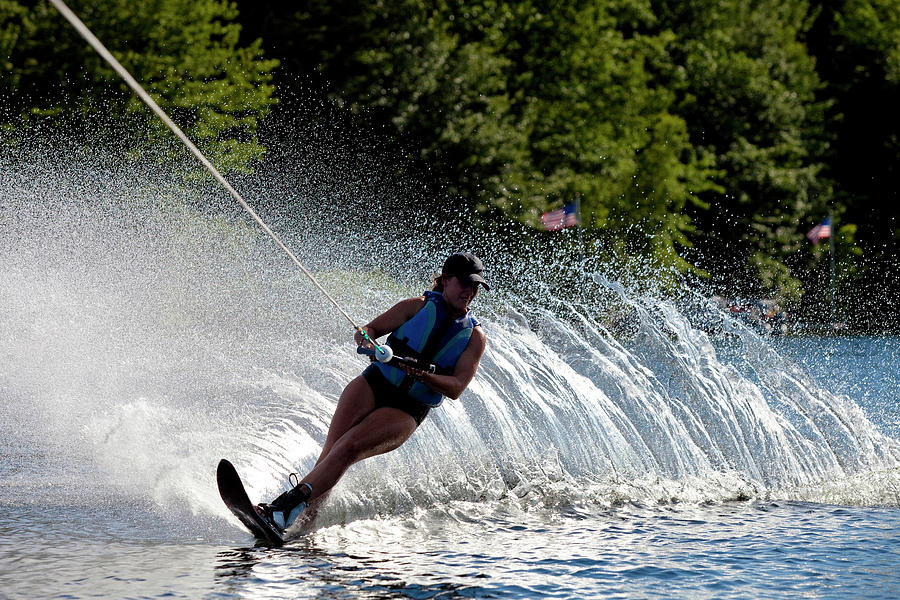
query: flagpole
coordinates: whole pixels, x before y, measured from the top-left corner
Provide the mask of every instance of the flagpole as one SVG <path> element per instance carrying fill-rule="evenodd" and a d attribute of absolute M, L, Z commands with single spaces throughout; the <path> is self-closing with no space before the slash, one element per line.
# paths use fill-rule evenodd
<path fill-rule="evenodd" d="M 586 265 L 586 253 L 584 248 L 583 231 L 581 215 L 581 197 L 576 195 L 573 202 L 568 203 L 564 207 L 548 211 L 542 214 L 540 218 L 545 229 L 549 231 L 554 231 L 567 229 L 574 226 L 577 230 L 577 238 L 576 242 L 581 260 L 581 268 L 578 272 L 583 273 Z M 567 256 L 571 259 L 571 240 L 568 244 Z"/>
<path fill-rule="evenodd" d="M 584 248 L 582 220 L 581 213 L 581 202 L 580 195 L 576 195 L 575 201 L 576 221 L 576 227 L 578 231 L 578 240 L 580 252 L 581 253 L 582 273 L 586 270 L 586 256 Z M 584 302 L 587 303 L 587 295 L 585 295 Z"/>
<path fill-rule="evenodd" d="M 578 230 L 579 237 L 579 241 L 582 249 L 582 254 L 584 257 L 583 246 L 582 224 L 581 215 L 581 201 L 580 196 L 576 196 L 575 201 L 576 222 L 576 226 Z"/>
<path fill-rule="evenodd" d="M 830 261 L 830 315 L 832 327 L 836 324 L 835 319 L 835 244 L 834 240 L 836 231 L 831 213 L 829 215 L 829 221 L 831 229 L 829 237 Z"/>

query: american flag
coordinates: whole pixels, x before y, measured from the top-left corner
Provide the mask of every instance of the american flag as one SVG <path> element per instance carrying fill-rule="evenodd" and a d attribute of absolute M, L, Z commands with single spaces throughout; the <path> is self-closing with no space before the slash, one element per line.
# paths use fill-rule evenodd
<path fill-rule="evenodd" d="M 572 203 L 562 208 L 556 209 L 542 214 L 541 220 L 546 230 L 553 231 L 579 225 L 579 217 L 576 203 Z"/>
<path fill-rule="evenodd" d="M 806 235 L 806 236 L 814 246 L 822 239 L 831 237 L 831 230 L 830 217 L 829 217 L 811 229 Z"/>

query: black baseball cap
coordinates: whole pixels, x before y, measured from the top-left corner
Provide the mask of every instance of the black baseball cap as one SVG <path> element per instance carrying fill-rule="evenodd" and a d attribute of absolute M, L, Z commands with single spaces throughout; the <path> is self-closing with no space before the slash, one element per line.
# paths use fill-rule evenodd
<path fill-rule="evenodd" d="M 481 260 L 472 253 L 465 252 L 463 253 L 455 253 L 448 257 L 443 266 L 442 273 L 443 274 L 456 276 L 460 281 L 468 283 L 474 282 L 482 285 L 485 289 L 489 291 L 489 286 L 481 274 L 484 268 Z"/>

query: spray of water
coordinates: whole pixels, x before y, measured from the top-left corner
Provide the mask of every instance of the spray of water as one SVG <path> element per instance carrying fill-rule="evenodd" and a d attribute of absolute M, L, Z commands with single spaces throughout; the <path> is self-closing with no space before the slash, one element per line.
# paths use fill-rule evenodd
<path fill-rule="evenodd" d="M 426 213 L 427 192 L 387 175 L 356 155 L 341 154 L 337 140 L 304 147 L 272 161 L 276 167 L 238 180 L 252 204 L 358 322 L 365 322 L 401 298 L 421 292 L 448 252 L 469 248 L 483 255 L 494 286 L 475 303 L 490 342 L 478 375 L 461 400 L 445 402 L 400 451 L 353 467 L 320 516 L 324 524 L 385 512 L 441 507 L 457 501 L 535 505 L 632 502 L 717 501 L 759 496 L 894 505 L 900 444 L 874 427 L 855 404 L 824 389 L 756 334 L 720 315 L 735 360 L 728 360 L 672 301 L 636 289 L 594 267 L 576 267 L 549 248 L 515 246 L 515 232 L 478 233 L 470 215 L 449 205 Z M 342 387 L 365 366 L 352 347 L 352 330 L 301 273 L 209 182 L 171 164 L 156 168 L 139 158 L 99 157 L 78 147 L 29 140 L 0 157 L 0 383 L 5 395 L 2 417 L 15 423 L 21 442 L 45 449 L 48 476 L 62 483 L 67 502 L 113 496 L 224 517 L 211 476 L 223 455 L 239 465 L 253 497 L 269 497 L 286 485 L 288 473 L 312 467 Z"/>

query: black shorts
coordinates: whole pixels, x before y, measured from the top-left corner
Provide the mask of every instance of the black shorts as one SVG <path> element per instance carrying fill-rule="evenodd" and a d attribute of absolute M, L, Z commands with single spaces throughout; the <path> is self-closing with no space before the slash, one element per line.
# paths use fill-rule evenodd
<path fill-rule="evenodd" d="M 374 396 L 376 408 L 389 407 L 398 409 L 412 416 L 419 426 L 424 420 L 431 407 L 402 392 L 389 381 L 385 377 L 378 367 L 374 364 L 369 366 L 363 371 L 362 375 L 372 390 Z"/>

